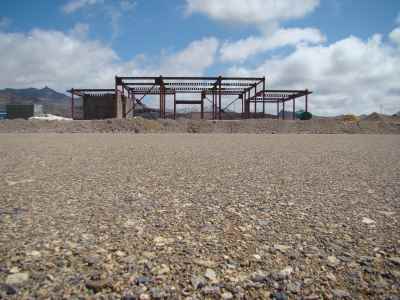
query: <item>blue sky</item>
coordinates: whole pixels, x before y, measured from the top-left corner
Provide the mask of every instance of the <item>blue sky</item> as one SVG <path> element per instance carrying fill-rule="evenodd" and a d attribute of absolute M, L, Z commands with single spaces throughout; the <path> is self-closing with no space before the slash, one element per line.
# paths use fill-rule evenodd
<path fill-rule="evenodd" d="M 7 76 L 0 75 L 0 88 L 10 87 L 49 86 L 61 91 L 71 87 L 99 87 L 112 86 L 113 75 L 150 75 L 167 74 L 216 75 L 220 74 L 241 75 L 266 75 L 272 88 L 309 88 L 315 91 L 311 108 L 316 112 L 329 115 L 348 112 L 365 113 L 382 109 L 387 113 L 399 111 L 400 93 L 400 0 L 302 0 L 247 0 L 223 0 L 45 0 L 35 1 L 27 0 L 11 1 L 3 0 L 0 4 L 0 69 L 6 70 Z"/>

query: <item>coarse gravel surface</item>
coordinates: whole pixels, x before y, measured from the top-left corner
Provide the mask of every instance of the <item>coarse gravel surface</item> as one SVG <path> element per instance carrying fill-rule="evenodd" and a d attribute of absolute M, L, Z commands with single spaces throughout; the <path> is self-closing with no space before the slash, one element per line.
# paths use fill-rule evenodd
<path fill-rule="evenodd" d="M 400 137 L 396 135 L 358 135 L 152 134 L 0 134 L 0 299 L 257 299 L 400 299 Z"/>

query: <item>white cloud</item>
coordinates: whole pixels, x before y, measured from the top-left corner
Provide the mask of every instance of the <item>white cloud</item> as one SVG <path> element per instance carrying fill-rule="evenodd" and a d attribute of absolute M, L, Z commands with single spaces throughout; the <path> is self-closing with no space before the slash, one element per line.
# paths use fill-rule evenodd
<path fill-rule="evenodd" d="M 87 38 L 89 31 L 89 25 L 85 23 L 77 23 L 72 29 L 69 33 L 73 38 L 80 39 L 82 40 Z"/>
<path fill-rule="evenodd" d="M 89 5 L 93 5 L 104 2 L 102 1 L 104 0 L 69 0 L 62 8 L 63 11 L 68 14 L 75 12 Z"/>
<path fill-rule="evenodd" d="M 159 63 L 150 63 L 146 57 L 140 56 L 126 62 L 121 61 L 113 49 L 98 42 L 85 39 L 81 36 L 77 39 L 76 32 L 85 31 L 85 25 L 79 24 L 68 34 L 58 31 L 50 31 L 35 29 L 28 33 L 8 33 L 0 32 L 0 70 L 0 86 L 17 88 L 28 87 L 42 87 L 47 85 L 60 91 L 64 91 L 72 87 L 80 88 L 105 88 L 112 87 L 115 75 L 127 76 L 142 75 L 158 75 L 162 72 L 171 72 L 171 74 L 201 74 L 214 62 L 219 42 L 213 38 L 207 38 L 193 42 L 185 48 L 178 52 L 163 56 Z"/>
<path fill-rule="evenodd" d="M 11 19 L 7 17 L 0 17 L 0 30 L 6 29 L 11 23 Z"/>
<path fill-rule="evenodd" d="M 325 38 L 321 32 L 317 29 L 311 28 L 289 28 L 287 29 L 279 29 L 275 31 L 270 35 L 262 36 L 253 36 L 233 42 L 225 42 L 220 49 L 221 60 L 227 62 L 232 61 L 232 62 L 236 61 L 242 62 L 251 56 L 256 54 L 277 48 L 287 46 L 295 46 L 301 44 L 316 44 L 324 42 Z"/>
<path fill-rule="evenodd" d="M 129 10 L 127 11 L 131 10 L 132 12 L 136 6 L 136 2 L 131 0 L 121 0 L 120 5 L 123 10 Z"/>
<path fill-rule="evenodd" d="M 268 88 L 290 88 L 301 89 L 308 88 L 316 92 L 311 97 L 311 110 L 318 114 L 329 114 L 333 115 L 351 112 L 360 114 L 378 111 L 381 103 L 386 111 L 393 112 L 400 110 L 400 90 L 398 84 L 400 80 L 400 51 L 389 44 L 382 42 L 382 35 L 373 35 L 369 40 L 365 41 L 353 36 L 347 38 L 326 46 L 320 45 L 315 46 L 305 45 L 299 46 L 291 55 L 269 59 L 253 70 L 238 66 L 233 67 L 229 70 L 229 74 L 242 75 L 267 75 Z"/>
<path fill-rule="evenodd" d="M 396 28 L 389 34 L 390 39 L 399 46 L 400 46 L 400 27 Z"/>
<path fill-rule="evenodd" d="M 201 13 L 215 20 L 231 23 L 254 24 L 261 24 L 278 22 L 284 20 L 300 18 L 313 11 L 319 4 L 319 0 L 246 0 L 186 0 L 186 13 L 189 15 L 195 13 Z"/>
<path fill-rule="evenodd" d="M 212 37 L 210 38 L 204 38 L 200 40 L 191 43 L 183 50 L 171 56 L 165 58 L 161 65 L 161 73 L 168 73 L 172 75 L 196 75 L 201 74 L 209 67 L 214 63 L 219 43 L 217 39 Z"/>

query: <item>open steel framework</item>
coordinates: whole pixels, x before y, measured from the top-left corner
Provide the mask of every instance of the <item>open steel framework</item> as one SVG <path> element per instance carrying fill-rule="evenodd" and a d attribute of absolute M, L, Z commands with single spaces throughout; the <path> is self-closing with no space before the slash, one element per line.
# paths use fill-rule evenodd
<path fill-rule="evenodd" d="M 308 111 L 308 97 L 312 92 L 308 90 L 274 90 L 266 89 L 266 81 L 265 77 L 193 77 L 186 76 L 176 77 L 123 77 L 115 76 L 115 89 L 71 89 L 71 111 L 72 117 L 74 110 L 74 95 L 80 96 L 87 95 L 99 95 L 109 93 L 115 93 L 117 99 L 127 99 L 132 102 L 131 109 L 122 111 L 124 119 L 131 111 L 134 115 L 136 104 L 143 104 L 143 98 L 150 95 L 159 96 L 159 118 L 166 118 L 166 105 L 168 96 L 172 98 L 173 108 L 173 118 L 176 119 L 177 105 L 199 105 L 202 119 L 204 118 L 204 105 L 207 100 L 211 105 L 212 119 L 223 119 L 223 115 L 231 105 L 239 101 L 241 102 L 241 118 L 257 117 L 261 114 L 265 117 L 265 104 L 276 104 L 278 120 L 280 116 L 279 112 L 281 104 L 283 109 L 282 119 L 285 119 L 285 103 L 292 100 L 293 110 L 293 119 L 295 119 L 296 103 L 296 98 L 305 97 L 305 111 Z M 224 96 L 236 96 L 235 100 L 231 101 L 227 106 L 223 107 L 222 102 Z M 197 100 L 181 98 L 186 96 L 184 95 L 197 96 Z M 257 107 L 262 103 L 262 111 L 258 112 Z"/>

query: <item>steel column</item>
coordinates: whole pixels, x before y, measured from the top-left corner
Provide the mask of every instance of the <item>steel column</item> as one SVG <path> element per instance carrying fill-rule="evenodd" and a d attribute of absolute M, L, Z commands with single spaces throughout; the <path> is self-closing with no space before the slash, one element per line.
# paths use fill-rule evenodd
<path fill-rule="evenodd" d="M 279 100 L 275 103 L 277 103 L 277 118 L 279 121 Z"/>
<path fill-rule="evenodd" d="M 174 121 L 176 118 L 176 91 L 174 94 Z"/>
<path fill-rule="evenodd" d="M 71 118 L 74 119 L 74 89 L 70 90 L 72 91 L 71 94 Z"/>
<path fill-rule="evenodd" d="M 218 100 L 219 108 L 219 120 L 223 119 L 222 118 L 222 79 L 223 78 L 219 77 L 219 102 Z"/>
<path fill-rule="evenodd" d="M 306 92 L 305 97 L 305 111 L 308 112 L 308 90 L 304 91 Z"/>
<path fill-rule="evenodd" d="M 295 99 L 293 99 L 293 120 L 297 119 L 296 118 L 295 105 Z"/>
<path fill-rule="evenodd" d="M 283 110 L 282 119 L 285 120 L 285 101 L 283 101 Z"/>
<path fill-rule="evenodd" d="M 254 109 L 254 114 L 255 112 L 254 118 L 257 118 L 257 83 L 254 88 L 254 98 L 255 102 Z"/>

